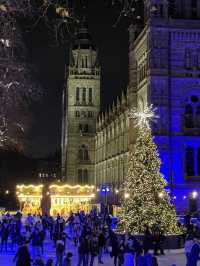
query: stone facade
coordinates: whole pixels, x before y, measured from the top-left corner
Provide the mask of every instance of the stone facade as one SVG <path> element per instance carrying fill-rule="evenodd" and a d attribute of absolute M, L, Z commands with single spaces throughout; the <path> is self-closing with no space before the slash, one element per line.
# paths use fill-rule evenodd
<path fill-rule="evenodd" d="M 83 22 L 78 32 L 76 40 L 71 50 L 70 63 L 68 70 L 68 76 L 66 90 L 64 90 L 63 99 L 63 107 L 62 152 L 62 175 L 67 183 L 72 184 L 87 184 L 94 183 L 94 171 L 96 120 L 100 109 L 100 68 L 98 62 L 98 55 L 90 37 L 86 23 Z"/>
<path fill-rule="evenodd" d="M 105 183 L 111 187 L 113 192 L 120 187 L 127 172 L 129 156 L 129 152 L 136 137 L 136 132 L 128 117 L 130 108 L 136 107 L 142 110 L 146 104 L 152 104 L 156 107 L 159 118 L 152 128 L 162 163 L 161 171 L 168 182 L 178 210 L 182 210 L 187 207 L 194 208 L 200 194 L 200 10 L 200 1 L 184 0 L 169 1 L 159 0 L 145 0 L 144 5 L 144 18 L 133 23 L 129 29 L 129 82 L 127 91 L 122 93 L 121 98 L 111 105 L 106 112 L 101 114 L 98 118 L 96 128 L 93 123 L 94 130 L 90 148 L 93 152 L 91 158 L 95 158 L 91 165 L 92 174 L 95 167 L 95 182 L 98 187 Z M 78 146 L 85 139 L 75 132 L 80 121 L 75 119 L 73 114 L 77 107 L 72 96 L 69 100 L 68 114 L 69 120 L 73 124 L 74 132 L 68 140 L 70 146 L 69 153 L 74 157 L 73 162 L 75 162 Z M 83 79 L 75 79 L 74 75 L 70 74 L 68 84 L 69 94 L 75 95 L 74 89 Z M 69 177 L 75 176 L 75 171 L 79 166 L 72 162 L 68 168 Z M 99 76 L 97 75 L 93 85 L 99 94 Z M 99 96 L 95 111 L 95 120 L 99 109 Z M 91 138 L 86 138 L 90 142 Z"/>
<path fill-rule="evenodd" d="M 131 123 L 128 119 L 128 109 L 135 106 L 142 110 L 146 104 L 152 104 L 157 108 L 157 112 L 160 118 L 152 127 L 153 132 L 162 162 L 161 171 L 168 182 L 172 192 L 177 209 L 182 210 L 189 206 L 195 209 L 195 204 L 198 203 L 198 194 L 200 194 L 200 77 L 200 26 L 199 1 L 178 1 L 174 1 L 169 4 L 164 1 L 153 1 L 147 0 L 144 6 L 145 12 L 143 28 L 140 23 L 131 25 L 129 29 L 130 40 L 129 53 L 129 88 L 126 94 L 129 101 L 125 109 L 122 101 L 108 113 L 101 116 L 97 127 L 96 146 L 96 181 L 97 185 L 104 183 L 109 184 L 113 187 L 118 188 L 123 180 L 127 170 L 128 164 L 128 156 L 131 145 L 134 141 L 135 133 L 131 127 Z M 118 138 L 120 120 L 124 123 L 121 138 Z M 124 150 L 118 148 L 125 143 Z"/>

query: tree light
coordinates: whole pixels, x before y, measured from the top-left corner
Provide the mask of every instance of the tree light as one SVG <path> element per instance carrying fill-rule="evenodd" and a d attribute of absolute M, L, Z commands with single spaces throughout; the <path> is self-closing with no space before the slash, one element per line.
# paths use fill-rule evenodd
<path fill-rule="evenodd" d="M 9 190 L 6 190 L 5 193 L 6 194 L 8 195 L 9 194 Z"/>
<path fill-rule="evenodd" d="M 162 192 L 161 192 L 157 195 L 161 198 L 163 198 L 163 196 L 164 196 Z"/>
<path fill-rule="evenodd" d="M 125 199 L 129 198 L 130 196 L 130 194 L 129 193 L 125 193 L 124 195 Z"/>
<path fill-rule="evenodd" d="M 118 194 L 119 192 L 118 188 L 117 190 L 116 188 L 115 193 Z"/>

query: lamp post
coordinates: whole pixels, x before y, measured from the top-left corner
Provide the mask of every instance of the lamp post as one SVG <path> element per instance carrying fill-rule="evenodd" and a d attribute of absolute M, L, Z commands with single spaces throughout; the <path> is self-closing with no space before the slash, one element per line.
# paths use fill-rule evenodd
<path fill-rule="evenodd" d="M 108 186 L 104 185 L 101 187 L 101 192 L 103 193 L 104 197 L 104 201 L 106 208 L 107 211 L 108 209 L 108 193 L 110 192 L 110 188 Z"/>

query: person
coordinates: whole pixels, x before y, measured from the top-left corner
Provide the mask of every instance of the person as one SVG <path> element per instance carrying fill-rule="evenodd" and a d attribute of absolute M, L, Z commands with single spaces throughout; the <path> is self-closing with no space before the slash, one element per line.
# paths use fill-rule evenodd
<path fill-rule="evenodd" d="M 65 249 L 63 240 L 57 240 L 56 245 L 56 264 L 54 265 L 58 266 L 62 266 L 63 257 L 64 251 Z"/>
<path fill-rule="evenodd" d="M 153 238 L 152 236 L 154 247 L 154 255 L 156 256 L 158 255 L 158 251 L 160 248 L 160 253 L 161 255 L 165 255 L 164 253 L 163 244 L 164 240 L 164 236 L 161 231 L 159 225 L 156 225 L 153 230 L 152 234 Z"/>
<path fill-rule="evenodd" d="M 98 238 L 99 251 L 98 258 L 98 263 L 103 264 L 102 257 L 104 248 L 106 244 L 106 239 L 104 235 L 102 229 L 99 233 Z"/>
<path fill-rule="evenodd" d="M 187 266 L 197 266 L 198 259 L 199 261 L 200 259 L 200 255 L 199 257 L 200 251 L 200 247 L 198 239 L 194 238 L 193 240 L 193 244 L 191 250 L 190 254 L 189 252 L 188 261 L 186 262 L 188 262 Z"/>
<path fill-rule="evenodd" d="M 5 219 L 2 224 L 1 227 L 0 233 L 1 237 L 1 253 L 3 250 L 4 245 L 5 247 L 5 251 L 7 251 L 7 245 L 9 233 L 9 223 L 7 219 Z"/>
<path fill-rule="evenodd" d="M 114 266 L 117 266 L 117 264 L 119 253 L 119 245 L 118 241 L 117 236 L 114 232 L 110 231 L 110 242 L 112 249 L 111 253 L 110 254 L 111 257 L 114 257 Z"/>
<path fill-rule="evenodd" d="M 41 236 L 38 228 L 36 226 L 31 236 L 32 242 L 33 258 L 40 257 L 41 253 Z"/>
<path fill-rule="evenodd" d="M 73 254 L 70 252 L 69 251 L 64 259 L 63 264 L 63 266 L 72 266 L 72 258 Z"/>
<path fill-rule="evenodd" d="M 26 245 L 23 245 L 19 247 L 17 252 L 15 256 L 14 257 L 13 262 L 16 262 L 16 266 L 31 266 L 31 259 L 30 254 Z"/>
<path fill-rule="evenodd" d="M 88 264 L 89 259 L 90 243 L 89 235 L 85 235 L 85 237 L 80 238 L 78 249 L 78 262 L 77 266 L 81 266 L 83 264 L 85 266 L 89 265 Z"/>
<path fill-rule="evenodd" d="M 95 258 L 99 253 L 98 238 L 96 234 L 93 234 L 91 238 L 90 245 L 90 252 L 91 256 L 90 261 L 90 266 L 93 266 Z"/>
<path fill-rule="evenodd" d="M 145 251 L 149 252 L 148 251 L 152 246 L 152 235 L 151 233 L 148 225 L 146 225 L 145 228 L 143 243 L 143 248 L 145 253 Z"/>
<path fill-rule="evenodd" d="M 120 266 L 124 264 L 124 260 L 125 246 L 124 238 L 122 236 L 119 241 L 119 245 L 118 260 L 118 266 Z"/>
<path fill-rule="evenodd" d="M 185 247 L 186 262 L 186 266 L 188 266 L 189 256 L 192 249 L 193 243 L 193 237 L 192 235 L 188 235 L 185 242 L 185 246 L 184 249 Z"/>

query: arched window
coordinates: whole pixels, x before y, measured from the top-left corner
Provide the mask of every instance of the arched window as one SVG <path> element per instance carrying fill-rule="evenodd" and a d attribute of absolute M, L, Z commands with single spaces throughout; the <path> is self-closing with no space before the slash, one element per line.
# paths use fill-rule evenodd
<path fill-rule="evenodd" d="M 78 86 L 76 89 L 76 102 L 79 102 L 80 100 L 80 90 Z"/>
<path fill-rule="evenodd" d="M 189 176 L 193 176 L 195 175 L 194 166 L 194 151 L 193 147 L 187 147 L 185 157 L 185 163 L 186 175 Z"/>
<path fill-rule="evenodd" d="M 185 111 L 184 120 L 184 124 L 185 128 L 192 128 L 194 127 L 193 114 L 193 110 L 192 106 L 188 104 L 187 106 L 186 104 Z"/>
<path fill-rule="evenodd" d="M 82 102 L 85 103 L 86 101 L 86 88 L 83 88 L 82 91 Z"/>
<path fill-rule="evenodd" d="M 198 172 L 198 176 L 200 176 L 200 148 L 198 148 L 197 159 L 197 164 Z"/>
<path fill-rule="evenodd" d="M 78 159 L 81 161 L 88 161 L 89 160 L 89 156 L 87 147 L 85 145 L 81 145 L 81 147 L 79 147 L 78 154 Z"/>
<path fill-rule="evenodd" d="M 196 111 L 195 123 L 197 128 L 200 128 L 200 106 L 197 106 Z"/>

